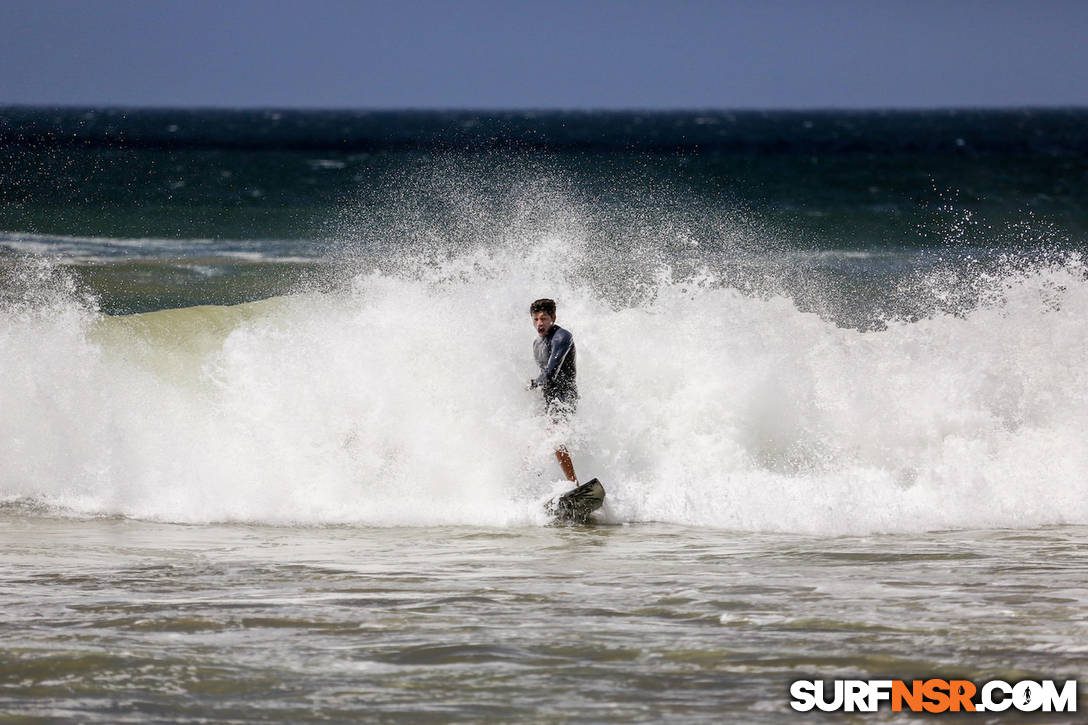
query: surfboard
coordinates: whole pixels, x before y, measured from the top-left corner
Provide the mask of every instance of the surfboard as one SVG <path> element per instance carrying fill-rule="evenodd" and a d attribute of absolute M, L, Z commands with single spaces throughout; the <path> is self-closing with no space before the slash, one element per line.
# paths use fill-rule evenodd
<path fill-rule="evenodd" d="M 603 486 L 596 477 L 586 483 L 548 502 L 545 506 L 545 510 L 548 514 L 553 516 L 556 523 L 586 524 L 591 520 L 591 514 L 602 506 L 606 494 Z"/>

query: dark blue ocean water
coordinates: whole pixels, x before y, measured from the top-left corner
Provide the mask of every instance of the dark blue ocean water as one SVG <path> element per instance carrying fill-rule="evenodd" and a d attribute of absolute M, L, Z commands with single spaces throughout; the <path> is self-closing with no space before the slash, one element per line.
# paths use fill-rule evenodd
<path fill-rule="evenodd" d="M 885 294 L 918 270 L 1001 257 L 1050 255 L 1083 248 L 1088 237 L 1088 110 L 888 112 L 344 112 L 2 108 L 0 112 L 0 249 L 45 253 L 70 266 L 108 312 L 131 312 L 204 303 L 234 303 L 330 283 L 364 268 L 411 256 L 458 253 L 468 248 L 525 243 L 558 229 L 603 254 L 593 273 L 600 285 L 618 289 L 663 266 L 683 274 L 705 268 L 738 287 L 782 292 L 851 324 L 865 325 L 890 314 L 917 315 L 926 311 Z"/>

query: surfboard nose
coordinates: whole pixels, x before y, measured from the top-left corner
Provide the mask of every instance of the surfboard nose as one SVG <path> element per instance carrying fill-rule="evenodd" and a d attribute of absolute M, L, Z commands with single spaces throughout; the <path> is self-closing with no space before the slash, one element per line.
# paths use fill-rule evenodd
<path fill-rule="evenodd" d="M 546 507 L 546 511 L 555 517 L 557 521 L 575 523 L 586 523 L 592 513 L 601 507 L 606 494 L 603 486 L 596 477 L 586 483 L 550 502 Z"/>

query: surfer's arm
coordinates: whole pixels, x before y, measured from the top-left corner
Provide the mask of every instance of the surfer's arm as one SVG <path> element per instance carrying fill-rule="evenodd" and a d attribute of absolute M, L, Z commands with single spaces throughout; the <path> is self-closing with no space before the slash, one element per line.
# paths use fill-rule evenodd
<path fill-rule="evenodd" d="M 550 355 L 546 366 L 539 376 L 534 380 L 535 386 L 541 386 L 553 380 L 563 365 L 573 345 L 573 336 L 565 330 L 558 330 L 552 339 Z"/>

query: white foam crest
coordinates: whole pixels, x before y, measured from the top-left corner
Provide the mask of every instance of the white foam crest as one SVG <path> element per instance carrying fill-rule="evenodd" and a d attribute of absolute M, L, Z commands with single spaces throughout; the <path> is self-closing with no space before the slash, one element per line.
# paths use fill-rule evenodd
<path fill-rule="evenodd" d="M 815 315 L 798 313 L 786 299 L 754 300 L 726 290 L 707 290 L 691 297 L 662 295 L 652 310 L 628 310 L 629 336 L 647 337 L 660 343 L 641 355 L 637 371 L 607 370 L 608 388 L 587 391 L 587 404 L 602 394 L 603 418 L 624 422 L 609 429 L 613 444 L 622 448 L 609 462 L 621 486 L 613 486 L 612 510 L 617 519 L 655 518 L 702 525 L 824 533 L 1088 523 L 1088 458 L 1078 438 L 1088 421 L 1088 373 L 1080 353 L 1088 343 L 1088 290 L 1081 265 L 1069 267 L 1046 267 L 994 281 L 1004 299 L 963 316 L 945 315 L 868 334 L 832 326 Z M 614 363 L 619 348 L 602 356 Z"/>
<path fill-rule="evenodd" d="M 0 312 L 0 461 L 0 499 L 28 499 L 81 512 L 192 522 L 228 520 L 360 525 L 541 524 L 539 501 L 560 486 L 552 451 L 560 436 L 568 440 L 581 477 L 600 476 L 607 485 L 606 521 L 665 521 L 699 526 L 835 534 L 880 531 L 1088 524 L 1088 456 L 1082 440 L 1088 425 L 1088 285 L 1082 263 L 1044 265 L 991 280 L 992 301 L 966 314 L 938 316 L 865 334 L 799 311 L 788 298 L 753 298 L 706 279 L 672 280 L 664 272 L 650 300 L 618 309 L 574 276 L 579 250 L 559 239 L 540 241 L 533 251 L 474 251 L 412 274 L 364 273 L 341 293 L 300 295 L 231 308 L 193 308 L 120 318 L 100 318 L 74 303 L 29 314 L 14 308 Z M 576 334 L 582 402 L 571 431 L 561 431 L 542 421 L 524 382 L 534 373 L 527 303 L 544 295 L 559 300 L 559 322 Z"/>
<path fill-rule="evenodd" d="M 0 245 L 23 255 L 38 255 L 74 263 L 105 262 L 114 261 L 120 257 L 130 260 L 144 259 L 171 255 L 212 257 L 216 258 L 289 263 L 312 262 L 315 258 L 299 255 L 269 254 L 260 249 L 289 247 L 293 243 L 283 240 L 218 240 L 207 238 L 172 239 L 162 238 L 129 238 L 0 231 Z"/>

